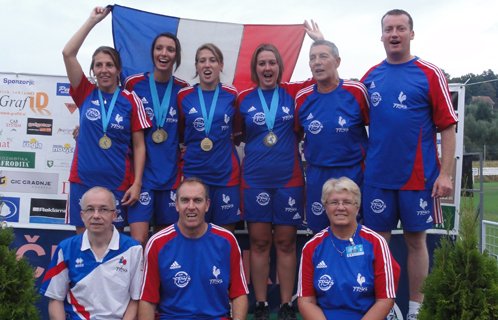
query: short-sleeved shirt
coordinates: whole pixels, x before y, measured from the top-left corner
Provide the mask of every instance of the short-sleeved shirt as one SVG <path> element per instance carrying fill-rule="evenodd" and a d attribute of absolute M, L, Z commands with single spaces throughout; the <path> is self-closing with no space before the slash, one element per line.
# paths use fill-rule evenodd
<path fill-rule="evenodd" d="M 156 304 L 160 314 L 159 319 L 207 319 L 212 320 L 227 317 L 230 309 L 229 300 L 248 293 L 247 285 L 239 247 L 234 235 L 224 229 L 212 224 L 208 224 L 208 229 L 204 235 L 196 239 L 191 239 L 184 236 L 175 224 L 154 235 L 148 242 L 145 251 L 144 279 L 140 299 Z"/>
<path fill-rule="evenodd" d="M 277 136 L 278 142 L 272 147 L 264 146 L 263 139 L 269 132 L 264 111 L 257 88 L 252 88 L 244 91 L 239 94 L 234 123 L 234 132 L 241 132 L 243 136 L 245 156 L 242 165 L 242 178 L 241 185 L 245 188 L 278 188 L 300 186 L 304 184 L 301 161 L 299 154 L 297 137 L 293 130 L 294 123 L 295 97 L 300 89 L 312 84 L 315 80 L 310 79 L 300 82 L 290 82 L 280 83 L 278 87 L 279 98 L 274 125 L 272 131 Z M 261 90 L 264 97 L 269 110 L 274 90 Z"/>
<path fill-rule="evenodd" d="M 386 242 L 380 235 L 364 226 L 358 225 L 356 232 L 352 238 L 357 250 L 354 256 L 349 257 L 346 247 L 351 246 L 350 240 L 341 240 L 334 236 L 329 227 L 314 236 L 303 248 L 298 280 L 298 297 L 316 296 L 318 305 L 324 313 L 327 319 L 361 319 L 375 303 L 377 299 L 395 298 L 400 274 L 400 267 L 393 258 Z M 338 250 L 345 251 L 342 255 Z M 357 254 L 362 250 L 364 254 Z"/>
<path fill-rule="evenodd" d="M 178 111 L 177 94 L 183 88 L 188 86 L 187 82 L 172 76 L 170 80 L 173 84 L 165 121 L 162 128 L 167 134 L 167 140 L 161 143 L 155 143 L 152 139 L 152 135 L 158 128 L 155 117 L 154 110 L 153 101 L 150 89 L 150 78 L 148 73 L 144 73 L 130 76 L 126 79 L 125 88 L 130 91 L 134 91 L 139 97 L 153 126 L 145 130 L 144 134 L 146 149 L 146 160 L 142 180 L 142 187 L 154 190 L 166 190 L 175 189 L 180 182 L 181 174 L 179 170 L 179 161 L 180 157 L 179 146 L 178 123 Z M 169 82 L 159 82 L 155 81 L 160 104 L 162 102 Z"/>
<path fill-rule="evenodd" d="M 102 319 L 113 320 L 122 319 L 130 300 L 138 300 L 142 281 L 142 248 L 139 242 L 125 235 L 121 234 L 114 228 L 112 237 L 107 252 L 98 260 L 91 249 L 87 231 L 81 234 L 62 241 L 56 249 L 40 289 L 42 294 L 52 299 L 64 301 L 64 309 L 70 319 Z"/>
<path fill-rule="evenodd" d="M 368 138 L 365 127 L 369 122 L 369 106 L 367 92 L 363 84 L 353 81 L 340 79 L 340 83 L 336 89 L 328 93 L 320 93 L 314 85 L 301 90 L 296 97 L 295 131 L 304 130 L 305 134 L 304 153 L 307 163 L 315 166 L 326 167 L 342 167 L 355 165 L 363 161 L 366 157 Z"/>
<path fill-rule="evenodd" d="M 132 144 L 131 137 L 134 132 L 150 127 L 150 123 L 142 104 L 137 95 L 126 90 L 120 91 L 109 121 L 106 134 L 111 140 L 112 144 L 110 148 L 105 150 L 99 146 L 99 140 L 104 136 L 100 102 L 97 87 L 93 84 L 83 75 L 80 83 L 77 88 L 70 87 L 70 93 L 75 103 L 79 107 L 80 119 L 79 123 L 80 127 L 70 174 L 69 181 L 91 186 L 102 186 L 112 190 L 127 190 L 133 181 L 131 158 Z M 113 95 L 102 92 L 103 98 L 108 103 L 104 105 L 107 111 Z"/>
<path fill-rule="evenodd" d="M 417 57 L 412 60 L 402 64 L 390 64 L 386 60 L 373 67 L 363 76 L 362 81 L 367 88 L 371 103 L 370 110 L 369 144 L 366 165 L 364 183 L 370 186 L 387 189 L 416 190 L 430 190 L 438 176 L 440 167 L 436 143 L 437 128 L 441 131 L 458 121 L 452 103 L 446 79 L 442 70 L 430 63 Z"/>
<path fill-rule="evenodd" d="M 179 125 L 180 141 L 184 141 L 187 151 L 182 155 L 183 163 L 182 172 L 185 177 L 198 177 L 208 184 L 218 186 L 229 186 L 238 185 L 240 181 L 239 175 L 240 171 L 239 161 L 235 147 L 231 139 L 233 133 L 232 122 L 235 111 L 235 103 L 237 92 L 234 86 L 218 83 L 219 93 L 208 138 L 213 142 L 213 148 L 209 151 L 201 150 L 201 141 L 207 136 L 198 93 L 198 84 L 182 89 L 178 95 L 178 102 L 180 114 Z M 202 91 L 207 115 L 209 115 L 215 91 Z"/>

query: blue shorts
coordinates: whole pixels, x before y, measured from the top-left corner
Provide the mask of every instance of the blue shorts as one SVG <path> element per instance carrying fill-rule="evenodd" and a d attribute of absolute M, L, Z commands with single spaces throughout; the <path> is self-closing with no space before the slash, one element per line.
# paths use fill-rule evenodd
<path fill-rule="evenodd" d="M 129 224 L 137 222 L 149 222 L 154 213 L 154 220 L 155 224 L 163 225 L 176 223 L 178 220 L 178 213 L 175 206 L 176 193 L 176 189 L 170 190 L 153 190 L 142 187 L 139 200 L 132 206 L 128 210 L 128 222 Z"/>
<path fill-rule="evenodd" d="M 344 176 L 349 178 L 355 182 L 361 189 L 363 184 L 363 169 L 361 164 L 345 167 L 322 167 L 314 166 L 308 163 L 306 169 L 306 217 L 308 228 L 313 231 L 318 232 L 326 228 L 331 224 L 326 213 L 325 208 L 321 202 L 322 190 L 324 183 L 331 178 L 339 178 Z M 362 208 L 361 206 L 358 215 L 358 219 L 360 219 L 362 215 Z"/>
<path fill-rule="evenodd" d="M 441 216 L 440 202 L 438 198 L 435 202 L 431 196 L 432 190 L 395 190 L 378 188 L 365 185 L 363 194 L 364 214 L 364 224 L 375 231 L 390 231 L 398 227 L 398 221 L 400 221 L 404 230 L 411 231 L 422 231 L 430 229 L 434 223 L 434 213 Z"/>
<path fill-rule="evenodd" d="M 81 199 L 85 192 L 92 188 L 88 186 L 70 181 L 69 201 L 67 206 L 68 210 L 66 210 L 66 223 L 78 227 L 85 227 L 80 215 L 81 209 Z M 127 206 L 123 206 L 121 203 L 121 198 L 122 200 L 126 191 L 122 191 L 110 190 L 114 195 L 116 199 L 117 220 L 113 223 L 116 228 L 124 228 L 126 225 L 126 220 Z"/>
<path fill-rule="evenodd" d="M 268 222 L 280 225 L 298 225 L 302 224 L 304 214 L 303 201 L 303 186 L 298 187 L 278 188 L 243 188 L 243 220 L 251 222 Z"/>
<path fill-rule="evenodd" d="M 215 224 L 220 226 L 240 221 L 241 220 L 240 201 L 240 185 L 225 187 L 227 186 L 218 186 L 208 185 L 209 189 L 209 194 L 210 204 L 208 212 L 206 212 L 205 218 L 206 222 Z"/>

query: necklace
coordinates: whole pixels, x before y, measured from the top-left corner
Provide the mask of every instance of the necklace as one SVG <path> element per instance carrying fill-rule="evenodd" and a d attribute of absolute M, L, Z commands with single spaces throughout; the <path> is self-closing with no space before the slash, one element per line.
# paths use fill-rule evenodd
<path fill-rule="evenodd" d="M 333 245 L 337 252 L 338 252 L 342 255 L 340 256 L 343 257 L 343 253 L 347 250 L 345 249 L 342 251 L 340 251 L 335 245 L 333 240 L 333 236 L 331 234 L 331 241 Z M 349 238 L 350 243 L 354 246 L 354 242 L 353 240 L 355 236 L 356 232 L 356 228 L 351 238 Z"/>

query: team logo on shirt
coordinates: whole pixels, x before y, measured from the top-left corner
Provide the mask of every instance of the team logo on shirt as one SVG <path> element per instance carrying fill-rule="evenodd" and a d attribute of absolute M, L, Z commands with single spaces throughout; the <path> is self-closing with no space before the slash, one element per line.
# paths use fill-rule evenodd
<path fill-rule="evenodd" d="M 146 107 L 145 110 L 150 120 L 153 120 L 154 118 L 154 112 L 152 108 L 148 107 Z"/>
<path fill-rule="evenodd" d="M 318 268 L 327 268 L 327 266 L 323 260 L 315 267 Z"/>
<path fill-rule="evenodd" d="M 111 123 L 111 128 L 121 130 L 125 129 L 123 128 L 125 127 L 119 124 L 123 121 L 123 117 L 118 113 L 115 118 L 116 123 Z"/>
<path fill-rule="evenodd" d="M 301 218 L 302 217 L 298 214 L 300 213 L 296 213 L 293 217 L 293 220 L 296 220 Z"/>
<path fill-rule="evenodd" d="M 226 125 L 221 126 L 221 130 L 228 130 L 229 128 L 228 124 L 230 121 L 230 115 L 229 117 L 226 113 L 224 116 L 224 121 Z"/>
<path fill-rule="evenodd" d="M 203 118 L 199 117 L 200 118 L 196 118 L 193 123 L 194 128 L 198 131 L 204 131 L 205 129 L 205 127 Z"/>
<path fill-rule="evenodd" d="M 148 102 L 144 96 L 141 100 L 142 102 L 142 104 L 148 104 Z"/>
<path fill-rule="evenodd" d="M 372 80 L 372 82 L 369 88 L 372 89 L 376 88 L 375 84 Z"/>
<path fill-rule="evenodd" d="M 210 279 L 210 284 L 219 284 L 223 283 L 223 281 L 222 279 L 218 279 L 218 274 L 219 276 L 221 272 L 220 269 L 215 266 L 213 266 L 213 274 L 215 277 L 215 279 Z"/>
<path fill-rule="evenodd" d="M 82 258 L 77 258 L 75 262 L 76 262 L 75 267 L 76 268 L 84 267 L 83 260 Z"/>
<path fill-rule="evenodd" d="M 173 201 L 169 203 L 169 207 L 175 207 L 176 193 L 175 191 L 171 190 L 170 193 L 170 199 Z"/>
<path fill-rule="evenodd" d="M 127 263 L 127 260 L 122 256 L 119 261 L 118 264 L 117 268 L 116 266 L 116 271 L 124 273 L 128 272 L 127 268 L 125 267 Z"/>
<path fill-rule="evenodd" d="M 432 223 L 433 221 L 433 220 L 432 216 L 429 216 L 426 222 L 427 223 Z"/>
<path fill-rule="evenodd" d="M 360 274 L 362 273 L 358 273 L 357 280 L 360 286 L 353 286 L 353 292 L 364 292 L 368 291 L 368 289 L 367 287 L 363 287 L 362 285 L 365 281 L 365 277 Z"/>
<path fill-rule="evenodd" d="M 89 108 L 86 113 L 86 116 L 88 120 L 94 121 L 100 119 L 101 117 L 99 110 L 98 110 L 94 108 Z"/>
<path fill-rule="evenodd" d="M 316 215 L 320 215 L 324 212 L 325 208 L 324 207 L 321 203 L 317 202 L 314 202 L 312 205 L 312 212 Z"/>
<path fill-rule="evenodd" d="M 263 112 L 259 112 L 255 114 L 254 114 L 253 118 L 253 122 L 258 125 L 264 125 L 266 123 L 265 120 L 265 114 Z"/>
<path fill-rule="evenodd" d="M 177 273 L 176 273 L 174 277 L 173 277 L 175 285 L 176 285 L 180 288 L 183 288 L 187 286 L 191 279 L 191 278 L 186 272 L 182 271 L 181 271 Z"/>
<path fill-rule="evenodd" d="M 296 201 L 291 197 L 289 197 L 288 203 L 290 207 L 286 207 L 285 210 L 285 212 L 296 212 L 297 210 L 297 209 L 294 205 Z"/>
<path fill-rule="evenodd" d="M 257 109 L 253 106 L 250 106 L 252 107 L 248 109 L 248 112 L 252 112 L 256 110 Z"/>
<path fill-rule="evenodd" d="M 371 96 L 370 98 L 373 106 L 375 107 L 379 104 L 382 99 L 380 94 L 378 92 L 374 92 Z"/>
<path fill-rule="evenodd" d="M 395 103 L 393 104 L 393 108 L 402 109 L 407 109 L 407 105 L 404 105 L 403 103 L 407 98 L 405 94 L 401 91 L 398 97 L 399 103 Z"/>
<path fill-rule="evenodd" d="M 313 113 L 310 113 L 307 118 L 307 120 L 313 119 L 314 118 L 312 114 Z"/>
<path fill-rule="evenodd" d="M 233 204 L 229 203 L 230 199 L 230 197 L 224 194 L 222 195 L 222 199 L 225 204 L 226 205 L 222 205 L 221 208 L 223 210 L 227 210 L 233 208 L 234 206 Z"/>
<path fill-rule="evenodd" d="M 338 123 L 341 127 L 342 128 L 336 128 L 336 132 L 345 132 L 349 131 L 349 128 L 344 128 L 344 126 L 346 123 L 347 122 L 345 118 L 342 118 L 342 116 L 339 116 Z"/>
<path fill-rule="evenodd" d="M 181 265 L 178 264 L 177 261 L 175 261 L 171 264 L 170 269 L 176 269 L 181 268 Z"/>
<path fill-rule="evenodd" d="M 334 283 L 334 282 L 330 276 L 328 275 L 322 275 L 318 281 L 318 284 L 319 288 L 323 291 L 327 291 L 331 288 Z"/>
<path fill-rule="evenodd" d="M 381 199 L 376 199 L 371 202 L 371 210 L 376 213 L 380 213 L 384 211 L 387 206 L 386 205 Z"/>
<path fill-rule="evenodd" d="M 148 192 L 144 192 L 140 194 L 140 196 L 139 200 L 140 204 L 144 205 L 145 206 L 149 204 L 151 200 L 151 198 Z"/>
<path fill-rule="evenodd" d="M 426 208 L 428 204 L 424 199 L 420 198 L 419 205 L 422 210 L 418 210 L 417 213 L 417 215 L 426 215 L 430 213 L 430 210 L 426 210 Z"/>
<path fill-rule="evenodd" d="M 262 206 L 265 206 L 269 204 L 270 198 L 269 194 L 265 193 L 261 193 L 256 197 L 256 201 Z"/>
<path fill-rule="evenodd" d="M 170 107 L 169 112 L 170 117 L 166 118 L 166 122 L 170 123 L 174 123 L 178 122 L 178 119 L 175 118 L 175 116 L 177 113 L 177 111 L 172 107 Z"/>
<path fill-rule="evenodd" d="M 198 113 L 196 109 L 194 108 L 192 108 L 189 110 L 189 114 Z"/>
<path fill-rule="evenodd" d="M 323 125 L 317 120 L 313 120 L 308 126 L 308 131 L 313 134 L 318 134 L 320 132 L 323 127 Z"/>
<path fill-rule="evenodd" d="M 289 116 L 290 109 L 288 107 L 284 106 L 282 106 L 283 113 L 284 111 L 287 115 L 282 117 L 282 120 L 285 121 L 293 119 L 294 116 L 291 113 Z"/>
<path fill-rule="evenodd" d="M 121 211 L 122 210 L 117 209 L 119 210 L 117 210 L 118 214 L 116 219 L 115 222 L 124 222 L 124 220 L 122 216 L 120 215 Z"/>

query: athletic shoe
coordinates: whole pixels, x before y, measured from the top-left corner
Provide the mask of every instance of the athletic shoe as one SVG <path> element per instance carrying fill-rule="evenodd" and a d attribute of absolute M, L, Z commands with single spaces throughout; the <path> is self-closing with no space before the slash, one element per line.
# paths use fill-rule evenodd
<path fill-rule="evenodd" d="M 297 320 L 296 314 L 294 309 L 292 305 L 292 303 L 285 303 L 281 305 L 279 310 L 277 320 Z"/>
<path fill-rule="evenodd" d="M 270 318 L 270 309 L 266 302 L 262 301 L 261 302 L 257 302 L 255 307 L 254 310 L 254 315 L 252 319 L 253 320 L 269 320 Z"/>
<path fill-rule="evenodd" d="M 410 313 L 409 315 L 408 313 L 406 320 L 415 320 L 419 319 L 417 317 L 418 313 Z"/>

